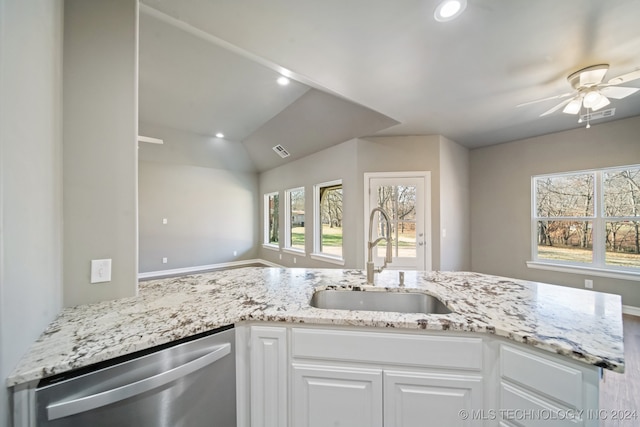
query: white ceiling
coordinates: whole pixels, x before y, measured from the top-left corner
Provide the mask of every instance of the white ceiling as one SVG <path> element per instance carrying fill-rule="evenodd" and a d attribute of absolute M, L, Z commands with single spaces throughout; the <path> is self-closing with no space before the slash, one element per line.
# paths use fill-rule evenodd
<path fill-rule="evenodd" d="M 365 126 L 357 129 L 355 136 L 439 134 L 471 148 L 510 141 L 579 127 L 576 116 L 560 113 L 538 117 L 558 102 L 553 100 L 518 108 L 517 104 L 569 92 L 566 75 L 585 66 L 606 62 L 611 65 L 605 80 L 640 68 L 640 0 L 469 0 L 465 13 L 453 22 L 439 23 L 432 17 L 439 0 L 143 0 L 143 8 L 151 7 L 209 35 L 237 53 L 217 52 L 222 60 L 207 56 L 208 50 L 225 51 L 214 43 L 199 41 L 209 45 L 186 49 L 183 44 L 170 40 L 145 13 L 141 13 L 140 78 L 140 120 L 162 121 L 174 127 L 192 127 L 195 132 L 209 134 L 246 109 L 254 109 L 247 124 L 234 124 L 240 130 L 226 133 L 243 142 L 307 91 L 305 85 L 295 84 L 286 96 L 273 85 L 263 93 L 259 76 L 263 72 L 286 70 L 302 83 L 353 102 L 357 106 L 380 113 L 371 120 L 371 131 Z M 640 115 L 640 92 L 625 99 L 612 101 L 616 119 Z M 211 75 L 211 86 L 201 87 L 202 78 L 195 77 L 200 69 L 210 73 L 212 68 L 221 68 L 220 75 Z M 167 69 L 150 71 L 149 57 L 164 57 Z M 228 107 L 220 111 L 210 104 L 213 99 L 225 99 Z M 169 103 L 186 104 L 181 113 L 164 109 Z M 156 90 L 164 93 L 155 100 L 144 99 Z M 319 141 L 299 142 L 311 151 Z M 640 88 L 640 79 L 624 85 Z M 252 63 L 253 72 L 239 71 Z M 199 122 L 188 118 L 200 114 Z M 286 121 L 277 125 L 286 129 Z M 258 102 L 249 100 L 257 94 Z M 285 147 L 293 153 L 296 147 Z"/>

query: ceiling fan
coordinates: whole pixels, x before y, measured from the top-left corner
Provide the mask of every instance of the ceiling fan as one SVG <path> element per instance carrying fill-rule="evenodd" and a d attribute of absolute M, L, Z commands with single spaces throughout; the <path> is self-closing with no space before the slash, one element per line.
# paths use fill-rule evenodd
<path fill-rule="evenodd" d="M 520 104 L 516 107 L 519 107 L 549 100 L 570 97 L 541 114 L 541 117 L 554 113 L 564 107 L 563 112 L 569 114 L 579 114 L 584 107 L 588 112 L 596 111 L 610 104 L 610 98 L 615 99 L 622 99 L 640 90 L 639 88 L 617 86 L 633 80 L 640 79 L 640 70 L 635 71 L 615 77 L 605 82 L 603 80 L 609 68 L 609 64 L 598 64 L 581 69 L 571 74 L 566 78 L 575 91 Z"/>

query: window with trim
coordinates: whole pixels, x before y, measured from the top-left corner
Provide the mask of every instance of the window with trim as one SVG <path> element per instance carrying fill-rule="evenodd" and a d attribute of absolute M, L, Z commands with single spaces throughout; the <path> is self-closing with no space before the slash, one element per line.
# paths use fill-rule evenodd
<path fill-rule="evenodd" d="M 640 273 L 640 165 L 559 174 L 535 176 L 532 180 L 533 200 L 532 224 L 533 250 L 533 259 L 537 262 L 588 267 L 605 270 Z"/>
<path fill-rule="evenodd" d="M 279 247 L 279 194 L 275 192 L 273 193 L 264 194 L 264 238 L 263 243 L 268 246 Z"/>
<path fill-rule="evenodd" d="M 285 190 L 286 215 L 285 218 L 285 248 L 299 252 L 305 252 L 305 191 L 303 187 Z"/>
<path fill-rule="evenodd" d="M 314 187 L 314 216 L 315 220 L 314 231 L 314 252 L 320 255 L 338 259 L 342 259 L 343 255 L 343 197 L 342 180 L 319 184 Z"/>

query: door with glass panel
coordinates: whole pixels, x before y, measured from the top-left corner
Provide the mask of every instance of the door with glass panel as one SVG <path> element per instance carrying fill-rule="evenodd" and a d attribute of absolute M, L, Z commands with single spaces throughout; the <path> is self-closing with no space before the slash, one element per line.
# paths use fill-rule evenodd
<path fill-rule="evenodd" d="M 405 173 L 365 174 L 365 240 L 369 240 L 369 222 L 371 210 L 377 207 L 382 208 L 389 216 L 391 227 L 393 262 L 386 267 L 392 269 L 431 270 L 431 243 L 429 229 L 429 199 L 426 194 L 429 188 L 429 174 L 423 172 L 417 173 Z M 387 234 L 386 222 L 376 213 L 372 229 L 372 241 Z M 383 239 L 373 251 L 373 260 L 376 266 L 383 265 L 387 244 Z M 365 247 L 365 259 L 368 252 Z"/>

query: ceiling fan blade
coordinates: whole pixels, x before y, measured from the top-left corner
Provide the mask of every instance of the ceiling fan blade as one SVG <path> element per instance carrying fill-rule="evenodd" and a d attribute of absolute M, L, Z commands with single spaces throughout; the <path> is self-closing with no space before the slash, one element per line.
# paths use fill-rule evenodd
<path fill-rule="evenodd" d="M 516 107 L 520 107 L 529 105 L 537 103 L 555 99 L 560 99 L 569 96 L 574 95 L 573 91 L 572 93 L 567 93 L 550 97 L 536 100 L 523 103 L 516 106 Z"/>
<path fill-rule="evenodd" d="M 608 70 L 608 67 L 604 68 L 597 68 L 584 71 L 580 72 L 580 86 L 587 86 L 585 87 L 596 85 L 602 82 L 605 75 Z"/>
<path fill-rule="evenodd" d="M 640 78 L 640 69 L 632 72 L 615 77 L 609 80 L 608 83 L 610 85 L 616 85 L 624 83 L 635 80 Z"/>
<path fill-rule="evenodd" d="M 640 90 L 640 89 L 636 88 L 616 86 L 607 86 L 600 89 L 600 92 L 610 98 L 621 99 L 633 94 Z"/>
<path fill-rule="evenodd" d="M 539 116 L 542 117 L 553 113 L 557 111 L 561 108 L 568 104 L 573 100 L 576 98 L 571 98 L 564 101 L 563 101 L 552 108 L 546 111 Z"/>

